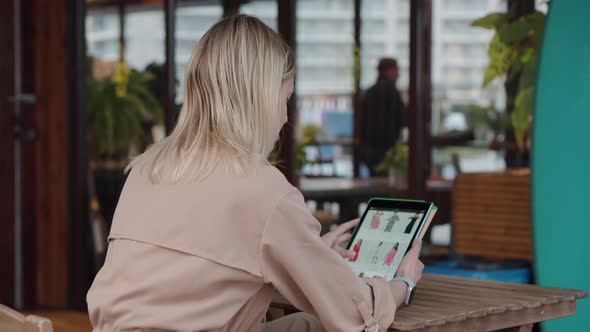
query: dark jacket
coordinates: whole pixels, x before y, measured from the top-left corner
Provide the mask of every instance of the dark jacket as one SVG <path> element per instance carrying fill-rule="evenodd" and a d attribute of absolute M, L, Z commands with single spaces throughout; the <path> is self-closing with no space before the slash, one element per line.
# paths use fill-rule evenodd
<path fill-rule="evenodd" d="M 373 171 L 375 166 L 384 158 L 384 154 L 395 142 L 399 138 L 401 129 L 405 124 L 405 116 L 406 110 L 394 80 L 389 80 L 381 79 L 366 92 L 363 103 L 361 129 L 361 155 L 368 166 Z"/>

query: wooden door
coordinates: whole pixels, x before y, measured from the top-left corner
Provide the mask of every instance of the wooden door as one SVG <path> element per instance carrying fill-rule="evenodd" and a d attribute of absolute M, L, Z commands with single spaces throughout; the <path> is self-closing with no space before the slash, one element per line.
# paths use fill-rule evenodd
<path fill-rule="evenodd" d="M 15 200 L 14 175 L 14 139 L 13 135 L 14 125 L 14 108 L 9 99 L 14 93 L 14 75 L 13 71 L 14 65 L 13 57 L 14 51 L 14 45 L 13 41 L 14 35 L 14 24 L 12 15 L 2 15 L 0 22 L 0 76 L 0 203 L 0 265 L 2 272 L 0 276 L 0 303 L 13 305 L 14 297 L 13 291 L 14 287 L 14 207 Z M 13 1 L 0 1 L 0 13 L 13 13 Z"/>

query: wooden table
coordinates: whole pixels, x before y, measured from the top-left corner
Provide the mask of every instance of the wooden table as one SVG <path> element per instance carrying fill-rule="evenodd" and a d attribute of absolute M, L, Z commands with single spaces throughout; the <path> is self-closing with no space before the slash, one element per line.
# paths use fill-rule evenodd
<path fill-rule="evenodd" d="M 505 283 L 431 274 L 425 274 L 423 280 L 419 283 L 411 303 L 409 306 L 398 309 L 394 322 L 391 328 L 396 331 L 444 332 L 449 331 L 489 331 L 507 328 L 511 328 L 515 331 L 531 331 L 533 323 L 573 315 L 576 307 L 576 300 L 587 297 L 587 291 L 582 291 L 543 287 L 532 285 Z M 276 295 L 271 306 L 281 308 L 293 308 L 280 295 Z"/>
<path fill-rule="evenodd" d="M 372 197 L 392 197 L 407 198 L 407 191 L 396 189 L 392 186 L 388 177 L 354 178 L 309 178 L 301 177 L 299 187 L 306 200 L 312 200 L 318 202 L 318 209 L 321 210 L 323 202 L 335 202 L 340 205 L 339 222 L 344 222 L 359 217 L 358 207 L 360 203 L 366 202 Z M 441 205 L 441 193 L 449 193 L 452 189 L 452 182 L 438 181 L 427 180 L 427 191 L 431 194 L 427 199 L 438 200 L 439 215 L 443 215 L 443 210 L 450 208 L 445 205 Z"/>
<path fill-rule="evenodd" d="M 393 189 L 387 177 L 374 177 L 365 179 L 335 178 L 300 178 L 299 188 L 306 200 L 312 200 L 318 202 L 318 209 L 321 210 L 323 202 L 336 202 L 340 205 L 339 222 L 350 220 L 358 217 L 358 205 L 362 202 L 367 202 L 370 197 L 389 197 L 393 194 Z"/>
<path fill-rule="evenodd" d="M 391 195 L 393 189 L 387 177 L 375 177 L 362 179 L 356 178 L 307 178 L 301 177 L 299 186 L 306 199 L 317 200 L 325 200 L 344 199 L 352 197 L 367 199 L 367 197 L 382 195 Z"/>

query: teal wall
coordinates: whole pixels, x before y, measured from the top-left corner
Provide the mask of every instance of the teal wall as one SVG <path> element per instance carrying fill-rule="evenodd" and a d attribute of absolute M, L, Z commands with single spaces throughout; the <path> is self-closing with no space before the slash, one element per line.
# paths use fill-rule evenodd
<path fill-rule="evenodd" d="M 551 0 L 541 53 L 534 114 L 532 166 L 532 211 L 535 254 L 535 270 L 538 283 L 542 285 L 590 290 L 590 55 L 590 0 Z M 590 298 L 579 302 L 575 316 L 546 322 L 543 326 L 543 332 L 590 330 Z"/>

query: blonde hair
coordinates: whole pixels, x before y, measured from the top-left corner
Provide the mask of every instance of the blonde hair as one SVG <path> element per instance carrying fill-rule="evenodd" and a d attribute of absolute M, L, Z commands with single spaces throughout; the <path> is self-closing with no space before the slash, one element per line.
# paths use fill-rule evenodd
<path fill-rule="evenodd" d="M 189 60 L 184 87 L 184 102 L 176 126 L 170 135 L 162 141 L 153 145 L 131 162 L 127 169 L 134 169 L 148 176 L 153 183 L 203 180 L 216 167 L 222 164 L 229 172 L 241 173 L 253 154 L 261 154 L 266 157 L 272 150 L 278 137 L 276 127 L 280 117 L 279 107 L 282 82 L 294 76 L 294 59 L 292 51 L 279 35 L 256 18 L 245 15 L 238 15 L 221 20 L 210 28 L 196 45 Z"/>

